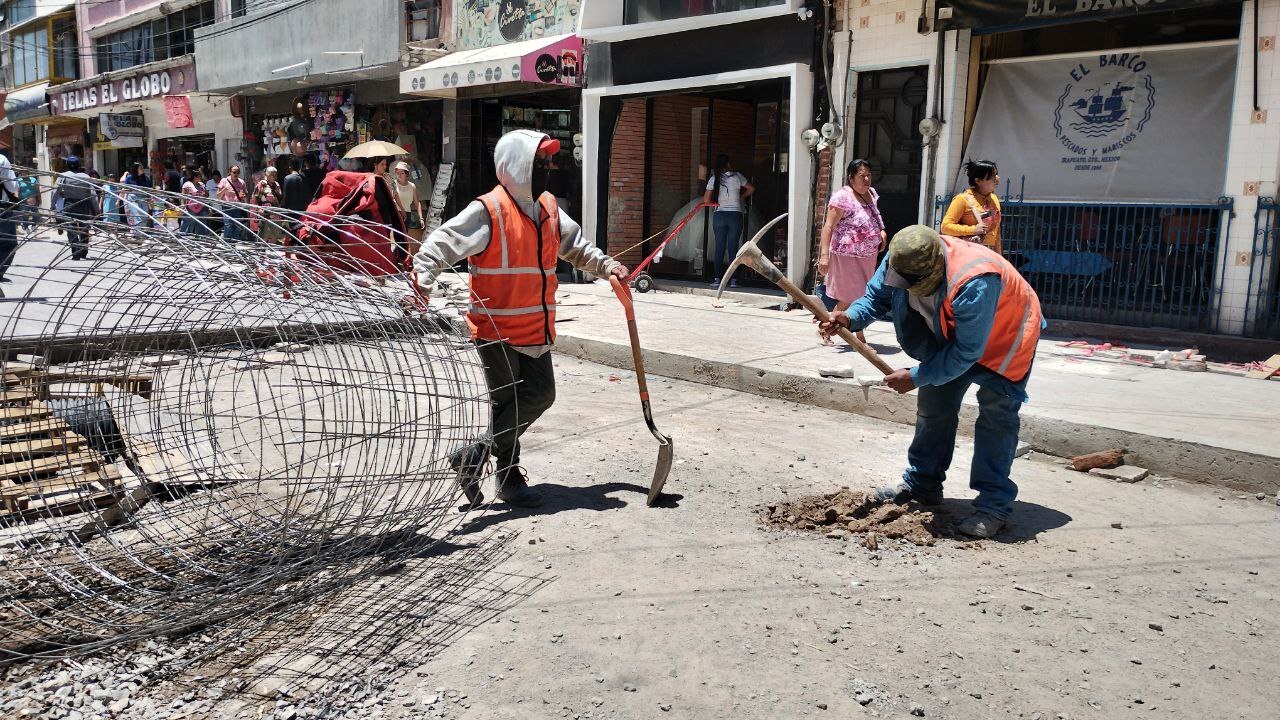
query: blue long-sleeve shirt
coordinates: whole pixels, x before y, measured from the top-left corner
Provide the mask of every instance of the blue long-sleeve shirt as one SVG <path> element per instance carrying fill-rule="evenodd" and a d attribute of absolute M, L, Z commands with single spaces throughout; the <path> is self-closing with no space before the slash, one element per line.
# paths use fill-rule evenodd
<path fill-rule="evenodd" d="M 866 294 L 846 310 L 851 330 L 860 331 L 875 320 L 888 316 L 893 322 L 899 344 L 907 354 L 921 363 L 910 372 L 916 386 L 941 386 L 970 372 L 973 382 L 1010 397 L 1026 402 L 1025 378 L 1017 384 L 977 364 L 982 356 L 995 320 L 996 310 L 1003 288 L 1000 276 L 995 274 L 980 275 L 966 282 L 952 301 L 954 331 L 951 338 L 944 338 L 941 332 L 940 300 L 934 310 L 931 324 L 919 311 L 911 307 L 910 295 L 906 288 L 893 286 L 888 276 L 897 274 L 888 269 L 886 257 L 868 284 Z"/>

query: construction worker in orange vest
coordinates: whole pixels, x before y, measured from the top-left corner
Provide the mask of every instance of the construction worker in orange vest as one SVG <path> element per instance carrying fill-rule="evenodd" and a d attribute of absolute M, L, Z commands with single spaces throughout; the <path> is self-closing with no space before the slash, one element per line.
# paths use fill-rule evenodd
<path fill-rule="evenodd" d="M 627 269 L 583 237 L 580 227 L 562 210 L 546 187 L 561 143 L 533 130 L 515 130 L 500 137 L 493 154 L 499 185 L 473 202 L 426 237 L 413 261 L 419 284 L 429 289 L 441 272 L 466 258 L 470 265 L 471 305 L 466 319 L 484 365 L 491 402 L 491 436 L 452 453 L 451 463 L 471 507 L 484 501 L 480 486 L 491 453 L 496 461 L 497 498 L 522 508 L 541 505 L 541 496 L 529 487 L 526 473 L 520 466 L 520 437 L 555 400 L 555 384 L 550 350 L 555 341 L 555 303 L 557 258 L 593 275 L 627 277 Z"/>
<path fill-rule="evenodd" d="M 862 298 L 820 328 L 828 338 L 839 324 L 857 332 L 888 312 L 894 324 L 898 342 L 906 353 L 921 362 L 914 368 L 898 370 L 884 379 L 888 386 L 901 394 L 919 388 L 915 435 L 908 452 L 908 464 L 901 481 L 875 489 L 880 502 L 939 504 L 942 500 L 942 486 L 953 455 L 959 413 L 966 390 L 976 383 L 979 414 L 975 429 L 970 485 L 977 493 L 973 514 L 961 521 L 958 531 L 973 537 L 990 538 L 1008 523 L 1018 488 L 1009 476 L 1018 441 L 1020 406 L 1028 399 L 1025 390 L 1043 321 L 1038 296 L 1016 269 L 999 255 L 981 244 L 939 235 L 930 228 L 916 224 L 895 234 L 886 255 Z"/>

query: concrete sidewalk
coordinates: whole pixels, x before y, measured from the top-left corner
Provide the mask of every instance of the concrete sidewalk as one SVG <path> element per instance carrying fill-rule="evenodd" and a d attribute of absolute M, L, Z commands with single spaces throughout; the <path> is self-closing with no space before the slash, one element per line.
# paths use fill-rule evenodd
<path fill-rule="evenodd" d="M 1276 493 L 1280 488 L 1280 383 L 1214 373 L 1170 370 L 1083 359 L 1052 337 L 1041 341 L 1028 391 L 1032 401 L 1024 407 L 1021 438 L 1040 451 L 1066 457 L 1120 446 L 1128 450 L 1128 462 L 1168 475 L 1255 492 Z M 842 343 L 835 347 L 820 346 L 812 320 L 804 311 L 783 312 L 762 307 L 777 300 L 766 295 L 738 294 L 721 309 L 714 308 L 710 296 L 659 291 L 635 295 L 639 332 L 649 373 L 910 424 L 914 423 L 915 392 L 902 397 L 883 387 L 862 388 L 852 380 L 820 377 L 819 368 L 853 365 L 862 376 L 879 376 L 869 363 Z M 607 283 L 560 286 L 557 351 L 612 366 L 630 368 L 632 363 L 623 312 Z M 916 363 L 898 349 L 891 324 L 880 322 L 866 331 L 868 342 L 894 367 L 909 367 Z M 977 409 L 972 389 L 966 401 L 961 433 L 971 433 Z M 655 411 L 676 399 L 654 396 Z"/>

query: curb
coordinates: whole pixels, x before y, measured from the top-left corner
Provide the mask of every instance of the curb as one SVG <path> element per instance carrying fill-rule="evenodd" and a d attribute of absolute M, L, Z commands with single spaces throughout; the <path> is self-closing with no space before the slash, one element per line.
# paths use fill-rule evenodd
<path fill-rule="evenodd" d="M 1020 439 L 1037 451 L 1065 458 L 1113 447 L 1126 449 L 1127 462 L 1158 473 L 1235 490 L 1273 495 L 1280 491 L 1280 459 L 1272 457 L 1128 431 L 1024 414 L 1021 418 Z M 840 380 L 781 372 L 667 352 L 645 349 L 643 355 L 646 371 L 650 374 L 860 415 L 902 424 L 915 424 L 916 395 L 899 395 L 884 387 L 863 388 Z M 557 353 L 623 369 L 633 369 L 630 345 L 568 335 L 561 331 L 554 349 Z M 964 404 L 961 411 L 960 435 L 970 435 L 978 413 L 976 406 Z"/>

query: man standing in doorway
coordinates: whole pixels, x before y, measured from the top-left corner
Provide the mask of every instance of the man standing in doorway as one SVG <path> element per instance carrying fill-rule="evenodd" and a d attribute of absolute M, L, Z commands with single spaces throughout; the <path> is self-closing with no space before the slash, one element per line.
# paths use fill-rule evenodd
<path fill-rule="evenodd" d="M 627 269 L 583 237 L 580 227 L 560 208 L 546 186 L 560 142 L 533 130 L 514 130 L 500 138 L 493 153 L 499 185 L 470 204 L 428 236 L 413 261 L 420 286 L 430 288 L 439 274 L 466 257 L 470 262 L 472 305 L 466 318 L 484 365 L 491 401 L 491 438 L 458 450 L 450 459 L 468 500 L 473 507 L 484 501 L 479 486 L 490 451 L 497 460 L 497 498 L 523 508 L 541 505 L 541 496 L 528 487 L 526 474 L 520 466 L 520 436 L 555 400 L 555 383 L 550 351 L 555 339 L 556 258 L 594 275 L 627 278 Z"/>
<path fill-rule="evenodd" d="M 970 486 L 979 493 L 973 504 L 975 512 L 959 524 L 960 533 L 988 539 L 1008 522 L 1018 490 L 1010 475 L 1020 427 L 1019 408 L 1027 400 L 1026 389 L 1043 321 L 1038 296 L 1012 265 L 984 245 L 938 234 L 930 228 L 916 224 L 897 232 L 864 297 L 820 327 L 829 337 L 839 324 L 857 332 L 888 312 L 893 322 L 900 347 L 921 364 L 886 375 L 885 384 L 901 394 L 919 388 L 915 434 L 908 451 L 908 466 L 899 482 L 876 489 L 876 498 L 882 502 L 938 504 L 943 500 L 943 482 L 952 460 L 960 408 L 967 389 L 976 383 L 979 414 L 975 428 Z"/>

